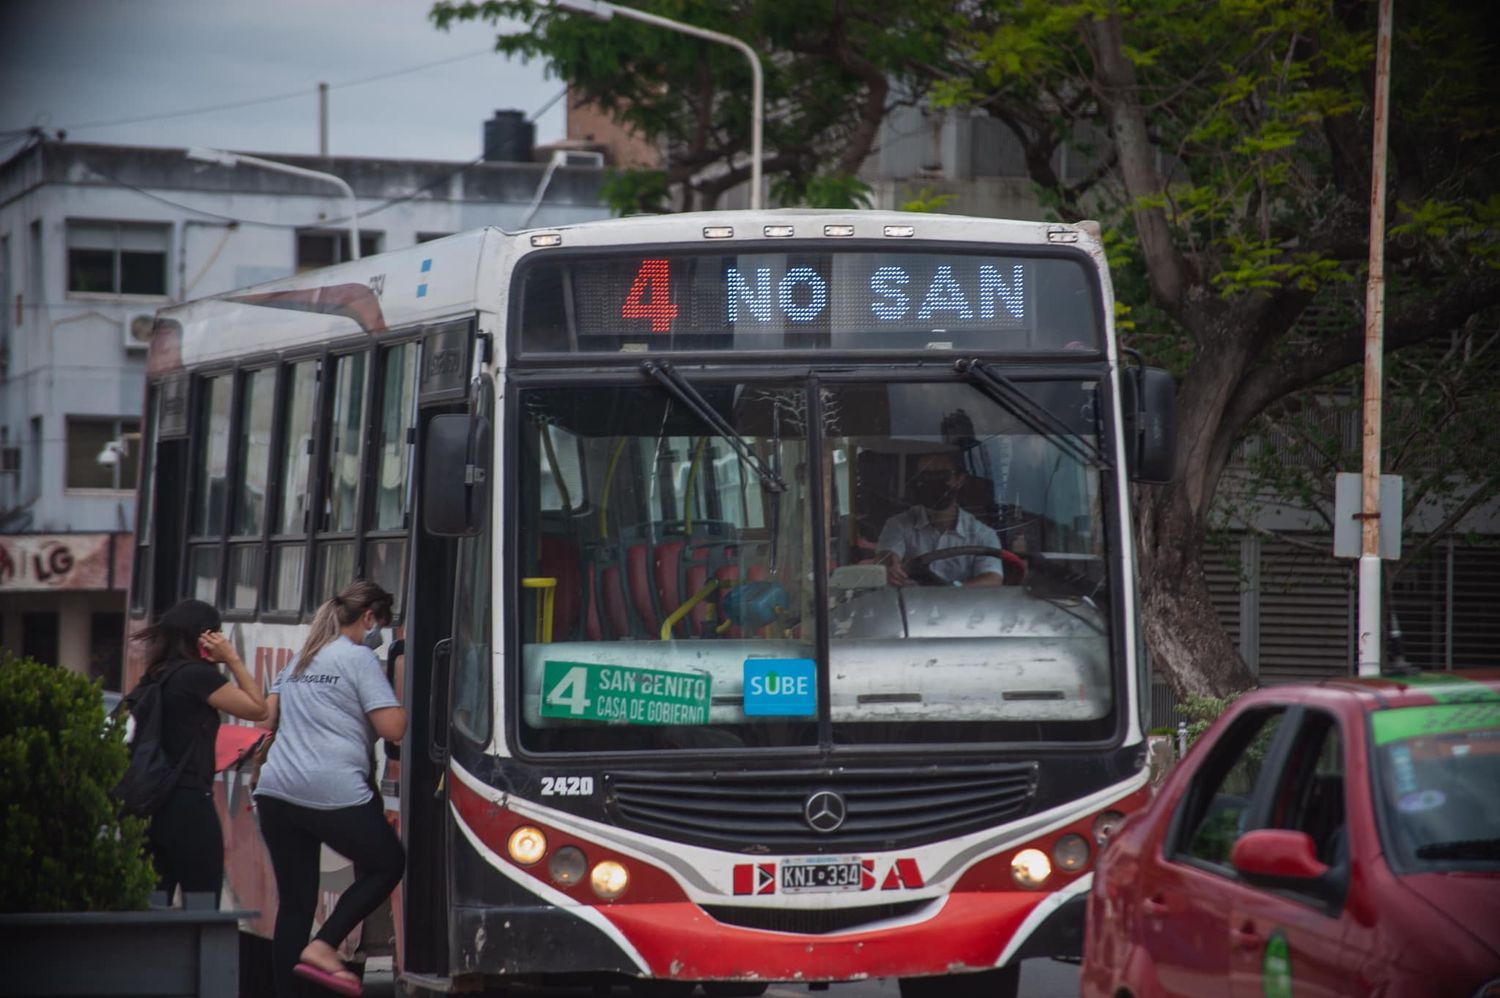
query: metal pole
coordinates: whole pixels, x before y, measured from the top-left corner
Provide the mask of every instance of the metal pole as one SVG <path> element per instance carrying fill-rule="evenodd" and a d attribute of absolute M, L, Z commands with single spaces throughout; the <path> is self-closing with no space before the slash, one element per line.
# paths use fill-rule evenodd
<path fill-rule="evenodd" d="M 327 158 L 328 154 L 328 93 L 329 85 L 325 82 L 320 82 L 318 86 L 319 92 L 319 153 L 321 158 Z"/>
<path fill-rule="evenodd" d="M 553 0 L 557 8 L 588 14 L 606 20 L 615 15 L 731 46 L 741 52 L 749 61 L 752 74 L 751 194 L 749 207 L 755 211 L 762 207 L 763 85 L 763 74 L 759 58 L 747 43 L 733 36 L 687 24 L 657 15 L 599 0 Z"/>
<path fill-rule="evenodd" d="M 1393 0 L 1380 0 L 1377 38 L 1369 250 L 1369 272 L 1367 285 L 1364 374 L 1361 525 L 1362 543 L 1359 562 L 1358 621 L 1358 675 L 1377 676 L 1381 670 L 1382 651 L 1381 600 L 1381 566 L 1379 550 L 1382 397 L 1383 372 L 1384 252 L 1389 81 L 1392 10 Z"/>
<path fill-rule="evenodd" d="M 358 204 L 351 186 L 341 178 L 333 174 L 260 158 L 250 155 L 200 147 L 192 147 L 185 153 L 189 159 L 213 163 L 232 168 L 241 163 L 257 166 L 269 170 L 321 180 L 338 186 L 350 201 L 349 226 L 351 241 L 351 260 L 360 260 L 360 235 L 358 223 Z"/>

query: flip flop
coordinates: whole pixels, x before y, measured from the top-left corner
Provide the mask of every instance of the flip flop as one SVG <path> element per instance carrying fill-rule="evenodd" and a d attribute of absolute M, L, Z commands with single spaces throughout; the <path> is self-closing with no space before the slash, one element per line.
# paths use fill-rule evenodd
<path fill-rule="evenodd" d="M 335 992 L 353 998 L 359 998 L 362 994 L 362 986 L 357 981 L 341 977 L 305 962 L 300 962 L 294 966 L 294 974 Z"/>

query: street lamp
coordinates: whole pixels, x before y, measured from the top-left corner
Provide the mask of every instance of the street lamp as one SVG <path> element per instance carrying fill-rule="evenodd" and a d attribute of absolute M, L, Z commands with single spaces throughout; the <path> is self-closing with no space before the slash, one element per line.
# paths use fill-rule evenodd
<path fill-rule="evenodd" d="M 609 20 L 616 15 L 728 45 L 743 53 L 750 62 L 752 78 L 751 196 L 749 205 L 753 211 L 761 208 L 762 164 L 763 77 L 759 58 L 747 43 L 735 37 L 601 0 L 551 0 L 557 9 L 586 14 L 602 20 Z"/>
<path fill-rule="evenodd" d="M 260 158 L 255 156 L 201 147 L 191 147 L 186 152 L 187 159 L 220 165 L 231 168 L 244 164 L 327 182 L 338 186 L 350 201 L 349 225 L 351 242 L 351 255 L 353 260 L 360 260 L 360 235 L 358 225 L 358 205 L 353 191 L 349 184 L 336 175 Z"/>

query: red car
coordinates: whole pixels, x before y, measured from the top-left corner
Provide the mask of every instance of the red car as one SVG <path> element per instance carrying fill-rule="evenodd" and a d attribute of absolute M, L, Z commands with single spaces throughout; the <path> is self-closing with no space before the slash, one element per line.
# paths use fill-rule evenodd
<path fill-rule="evenodd" d="M 1083 998 L 1181 996 L 1333 996 L 1500 998 L 1500 671 L 1465 671 L 1272 687 L 1245 694 L 1201 737 L 1147 806 L 1123 823 L 1101 854 L 1089 896 L 1081 987 Z"/>

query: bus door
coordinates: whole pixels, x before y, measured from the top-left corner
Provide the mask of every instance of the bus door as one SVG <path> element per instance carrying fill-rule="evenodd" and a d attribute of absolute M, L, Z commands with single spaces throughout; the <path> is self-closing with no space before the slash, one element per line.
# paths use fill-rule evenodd
<path fill-rule="evenodd" d="M 467 529 L 468 501 L 486 502 L 472 493 L 487 492 L 481 485 L 467 489 L 461 480 L 472 457 L 477 416 L 474 398 L 479 397 L 469 380 L 473 354 L 474 323 L 467 320 L 435 327 L 424 335 L 419 387 L 417 491 L 406 607 L 404 700 L 409 710 L 408 731 L 402 747 L 402 834 L 408 857 L 402 902 L 402 972 L 420 977 L 446 975 L 450 966 L 448 936 L 448 795 L 445 779 L 449 738 L 449 685 L 455 653 L 455 614 L 462 611 L 458 578 L 477 543 L 477 528 Z M 457 527 L 448 508 L 456 498 L 461 508 Z M 459 481 L 449 481 L 456 469 Z"/>

